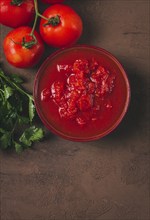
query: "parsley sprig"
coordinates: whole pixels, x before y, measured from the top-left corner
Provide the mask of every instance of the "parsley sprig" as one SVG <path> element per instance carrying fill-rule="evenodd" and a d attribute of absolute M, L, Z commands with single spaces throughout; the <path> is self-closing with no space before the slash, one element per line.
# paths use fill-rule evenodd
<path fill-rule="evenodd" d="M 19 76 L 15 74 L 7 75 L 0 69 L 0 148 L 2 149 L 6 149 L 12 147 L 14 147 L 17 153 L 20 153 L 23 149 L 31 147 L 32 143 L 40 140 L 43 138 L 44 134 L 43 130 L 33 125 L 33 119 L 35 115 L 35 107 L 34 103 L 33 96 L 28 93 L 23 89 L 22 89 L 20 85 L 23 81 Z M 21 130 L 22 131 L 20 135 L 18 137 L 18 132 L 15 131 Z M 26 125 L 24 129 L 23 130 L 24 125 Z"/>

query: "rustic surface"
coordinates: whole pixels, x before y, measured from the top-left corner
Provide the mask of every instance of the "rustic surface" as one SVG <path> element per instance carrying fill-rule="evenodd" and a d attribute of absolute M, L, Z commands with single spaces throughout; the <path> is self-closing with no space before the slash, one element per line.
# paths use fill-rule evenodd
<path fill-rule="evenodd" d="M 131 85 L 132 97 L 130 107 L 128 113 L 123 121 L 116 131 L 101 140 L 85 143 L 77 143 L 64 140 L 50 133 L 44 142 L 34 145 L 34 149 L 24 151 L 20 156 L 14 153 L 0 152 L 0 214 L 1 220 L 112 220 L 146 220 L 150 219 L 149 173 L 150 169 L 149 164 L 149 144 L 148 131 L 149 127 L 148 98 L 149 62 L 149 0 L 83 0 L 79 1 L 75 0 L 65 2 L 71 4 L 80 14 L 83 18 L 84 22 L 84 34 L 79 43 L 84 43 L 96 45 L 104 48 L 110 51 L 120 60 L 127 72 Z M 1 48 L 1 60 L 4 68 L 7 72 L 11 73 L 15 72 L 25 77 L 27 82 L 23 85 L 29 90 L 32 91 L 33 82 L 35 74 L 39 66 L 33 69 L 22 70 L 11 67 L 6 61 Z M 10 29 L 5 27 L 1 27 L 1 45 L 4 37 Z M 44 58 L 50 54 L 53 50 L 49 47 Z"/>

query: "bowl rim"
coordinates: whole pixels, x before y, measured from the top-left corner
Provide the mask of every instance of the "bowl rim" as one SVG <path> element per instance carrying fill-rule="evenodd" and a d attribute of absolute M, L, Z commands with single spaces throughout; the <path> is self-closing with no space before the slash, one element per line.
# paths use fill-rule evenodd
<path fill-rule="evenodd" d="M 77 44 L 75 45 L 59 49 L 55 51 L 47 57 L 40 67 L 37 72 L 34 80 L 33 95 L 35 106 L 37 112 L 41 120 L 46 128 L 53 133 L 63 138 L 71 141 L 82 142 L 92 141 L 97 140 L 107 135 L 113 131 L 121 122 L 127 112 L 131 98 L 131 93 L 130 84 L 126 73 L 122 65 L 114 55 L 109 52 L 105 49 L 100 47 L 86 44 Z M 38 104 L 37 91 L 38 93 L 37 87 L 42 70 L 43 69 L 44 69 L 48 62 L 50 60 L 58 54 L 64 51 L 70 50 L 75 48 L 85 48 L 94 49 L 99 51 L 103 53 L 107 56 L 115 63 L 116 63 L 122 74 L 125 81 L 126 87 L 126 100 L 122 112 L 118 118 L 112 126 L 105 131 L 97 135 L 84 138 L 78 137 L 73 137 L 69 135 L 62 133 L 64 132 L 59 131 L 49 124 L 46 120 L 44 116 L 44 115 L 40 109 L 40 107 Z"/>

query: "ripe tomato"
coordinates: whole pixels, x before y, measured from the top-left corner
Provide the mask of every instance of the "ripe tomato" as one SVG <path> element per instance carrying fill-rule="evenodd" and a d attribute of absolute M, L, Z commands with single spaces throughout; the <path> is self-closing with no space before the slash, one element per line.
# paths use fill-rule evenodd
<path fill-rule="evenodd" d="M 64 2 L 64 0 L 42 0 L 42 2 L 51 4 L 60 3 Z"/>
<path fill-rule="evenodd" d="M 25 25 L 27 25 L 33 20 L 34 16 L 34 1 L 32 0 L 0 0 L 0 23 L 7 26 L 14 28 Z"/>
<path fill-rule="evenodd" d="M 9 32 L 5 38 L 3 43 L 4 53 L 8 62 L 14 66 L 22 68 L 30 67 L 36 64 L 40 59 L 44 51 L 44 45 L 39 34 L 35 31 L 34 32 L 36 39 L 30 35 L 32 29 L 30 27 L 24 26 L 15 29 Z"/>
<path fill-rule="evenodd" d="M 47 20 L 43 18 L 42 17 L 40 24 L 40 33 L 43 39 L 48 45 L 59 48 L 60 47 L 65 47 L 73 44 L 78 40 L 81 35 L 82 31 L 82 21 L 78 14 L 70 7 L 65 5 L 60 4 L 56 4 L 49 7 L 44 11 L 43 16 L 44 16 L 49 19 Z"/>

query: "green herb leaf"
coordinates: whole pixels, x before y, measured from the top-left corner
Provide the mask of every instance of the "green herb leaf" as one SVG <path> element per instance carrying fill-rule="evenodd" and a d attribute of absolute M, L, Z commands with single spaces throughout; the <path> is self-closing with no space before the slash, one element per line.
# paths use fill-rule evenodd
<path fill-rule="evenodd" d="M 11 133 L 9 132 L 5 132 L 0 138 L 0 145 L 1 149 L 7 149 L 11 144 Z"/>
<path fill-rule="evenodd" d="M 10 77 L 11 80 L 16 83 L 19 84 L 23 83 L 23 81 L 19 76 L 15 74 L 11 74 Z"/>
<path fill-rule="evenodd" d="M 42 139 L 44 135 L 43 130 L 41 128 L 37 128 L 34 126 L 33 126 L 29 128 L 24 131 L 19 140 L 22 144 L 23 143 L 24 146 L 29 147 L 33 144 L 31 143 L 34 142 L 38 141 Z"/>
<path fill-rule="evenodd" d="M 0 129 L 0 133 L 4 134 L 5 132 L 5 130 L 1 128 Z"/>
<path fill-rule="evenodd" d="M 35 114 L 35 107 L 32 99 L 30 97 L 29 100 L 29 119 L 31 123 L 33 119 Z"/>
<path fill-rule="evenodd" d="M 8 99 L 11 95 L 12 97 L 13 91 L 13 89 L 9 86 L 4 85 L 4 95 L 5 99 Z"/>
<path fill-rule="evenodd" d="M 26 118 L 28 117 L 18 115 L 18 123 L 21 124 L 28 124 L 29 122 L 29 118 Z"/>
<path fill-rule="evenodd" d="M 23 149 L 22 145 L 16 142 L 14 142 L 14 144 L 16 152 L 17 153 L 19 154 L 20 153 L 24 150 Z"/>
<path fill-rule="evenodd" d="M 17 106 L 16 107 L 17 111 L 21 113 L 23 111 L 23 107 L 22 103 L 23 105 L 23 100 L 22 100 L 19 98 L 17 98 L 16 101 Z"/>
<path fill-rule="evenodd" d="M 38 128 L 34 126 L 33 125 L 30 129 L 30 131 L 33 131 L 30 133 L 33 133 L 30 139 L 33 143 L 34 142 L 39 141 L 43 138 L 44 134 L 43 130 L 40 128 Z"/>
<path fill-rule="evenodd" d="M 4 75 L 3 76 L 5 75 L 3 71 L 2 70 L 1 68 L 0 70 L 0 75 Z"/>
<path fill-rule="evenodd" d="M 11 110 L 12 108 L 12 106 L 9 101 L 5 100 L 5 108 L 6 106 L 7 110 Z"/>
<path fill-rule="evenodd" d="M 16 75 L 15 74 L 8 76 L 0 69 L 0 148 L 2 149 L 6 149 L 9 147 L 14 147 L 17 153 L 20 153 L 23 149 L 31 146 L 33 142 L 41 140 L 43 137 L 43 130 L 32 125 L 32 123 L 35 113 L 35 108 L 34 103 L 33 96 L 28 93 L 22 88 L 21 88 L 19 84 L 23 81 Z M 16 130 L 20 131 L 19 130 L 24 128 L 24 124 L 26 128 L 22 134 L 20 138 L 19 139 L 17 133 L 16 135 Z M 28 110 L 26 113 L 26 106 L 28 106 Z"/>

